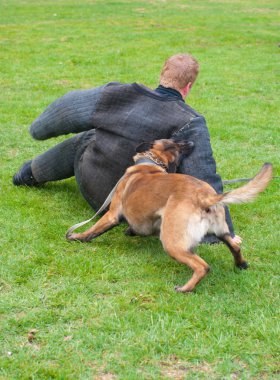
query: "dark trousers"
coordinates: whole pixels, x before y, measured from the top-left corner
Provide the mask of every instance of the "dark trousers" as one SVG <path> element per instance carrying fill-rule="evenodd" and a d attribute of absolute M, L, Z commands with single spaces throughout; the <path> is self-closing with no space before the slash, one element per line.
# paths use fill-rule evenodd
<path fill-rule="evenodd" d="M 72 177 L 77 174 L 76 171 L 77 164 L 88 144 L 95 136 L 95 129 L 89 131 L 76 134 L 76 135 L 56 145 L 47 151 L 33 159 L 31 165 L 32 172 L 34 177 L 38 183 L 61 180 Z"/>

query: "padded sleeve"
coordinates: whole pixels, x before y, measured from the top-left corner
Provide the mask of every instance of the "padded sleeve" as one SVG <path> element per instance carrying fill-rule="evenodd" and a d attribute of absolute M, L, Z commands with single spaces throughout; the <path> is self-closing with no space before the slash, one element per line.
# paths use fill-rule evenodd
<path fill-rule="evenodd" d="M 178 139 L 194 141 L 194 149 L 190 155 L 182 159 L 177 172 L 190 175 L 209 183 L 218 193 L 223 193 L 223 187 L 220 175 L 216 173 L 216 163 L 214 158 L 210 141 L 210 137 L 204 116 L 198 116 L 191 119 L 191 121 L 178 131 L 171 137 Z M 234 230 L 230 214 L 228 208 L 225 206 L 226 215 L 226 219 L 231 235 L 234 236 Z"/>
<path fill-rule="evenodd" d="M 103 90 L 104 86 L 93 88 L 94 89 L 72 91 L 59 98 L 49 105 L 46 109 L 32 124 L 30 128 L 30 133 L 32 137 L 39 140 L 43 140 L 61 135 L 65 135 L 71 133 L 78 133 L 95 128 L 92 121 L 92 117 Z"/>

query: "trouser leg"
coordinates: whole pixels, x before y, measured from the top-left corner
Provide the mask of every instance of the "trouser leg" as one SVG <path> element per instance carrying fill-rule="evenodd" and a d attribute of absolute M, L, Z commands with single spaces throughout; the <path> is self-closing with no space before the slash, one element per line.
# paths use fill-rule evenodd
<path fill-rule="evenodd" d="M 58 144 L 44 153 L 27 162 L 26 161 L 13 177 L 13 184 L 16 186 L 35 186 L 50 181 L 62 180 L 73 176 L 75 172 L 75 161 L 78 161 L 79 157 L 87 146 L 90 141 L 95 138 L 95 130 L 91 130 L 83 133 L 78 134 Z"/>
<path fill-rule="evenodd" d="M 73 137 L 66 140 L 58 144 L 44 153 L 36 157 L 32 160 L 31 165 L 32 173 L 35 179 L 38 183 L 42 183 L 50 181 L 55 181 L 64 179 L 72 177 L 74 174 L 74 164 L 76 155 L 83 149 L 83 146 L 87 146 L 88 142 L 93 138 L 94 138 L 95 132 L 94 130 L 87 132 L 78 134 Z"/>
<path fill-rule="evenodd" d="M 77 135 L 60 143 L 55 146 L 42 154 L 34 158 L 31 163 L 31 168 L 33 175 L 35 179 L 38 183 L 42 183 L 50 181 L 62 180 L 63 179 L 68 178 L 74 175 L 74 161 L 76 149 L 75 150 Z"/>

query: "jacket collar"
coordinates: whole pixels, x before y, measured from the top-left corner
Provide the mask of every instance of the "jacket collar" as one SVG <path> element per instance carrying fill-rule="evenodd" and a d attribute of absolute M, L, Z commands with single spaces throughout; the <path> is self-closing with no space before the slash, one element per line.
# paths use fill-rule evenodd
<path fill-rule="evenodd" d="M 136 83 L 132 83 L 132 86 L 136 91 L 141 93 L 145 95 L 156 99 L 162 101 L 182 101 L 185 105 L 185 102 L 181 94 L 177 90 L 170 88 L 164 88 L 166 87 L 160 85 L 154 90 L 151 89 L 143 85 Z"/>
<path fill-rule="evenodd" d="M 161 85 L 159 85 L 155 90 L 155 92 L 159 93 L 159 94 L 179 99 L 179 100 L 183 100 L 183 98 L 180 92 L 175 89 L 171 88 L 168 88 Z"/>

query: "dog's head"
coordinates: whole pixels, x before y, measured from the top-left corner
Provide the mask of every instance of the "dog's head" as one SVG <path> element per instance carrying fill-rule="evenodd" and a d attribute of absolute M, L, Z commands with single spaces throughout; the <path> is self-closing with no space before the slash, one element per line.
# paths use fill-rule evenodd
<path fill-rule="evenodd" d="M 163 163 L 166 168 L 168 168 L 167 172 L 175 172 L 177 167 L 180 163 L 183 156 L 189 155 L 192 151 L 194 147 L 194 143 L 191 141 L 181 140 L 177 141 L 172 139 L 162 139 L 160 140 L 156 140 L 152 142 L 144 142 L 139 145 L 136 150 L 137 153 L 151 152 L 153 156 L 157 157 L 158 160 Z"/>

